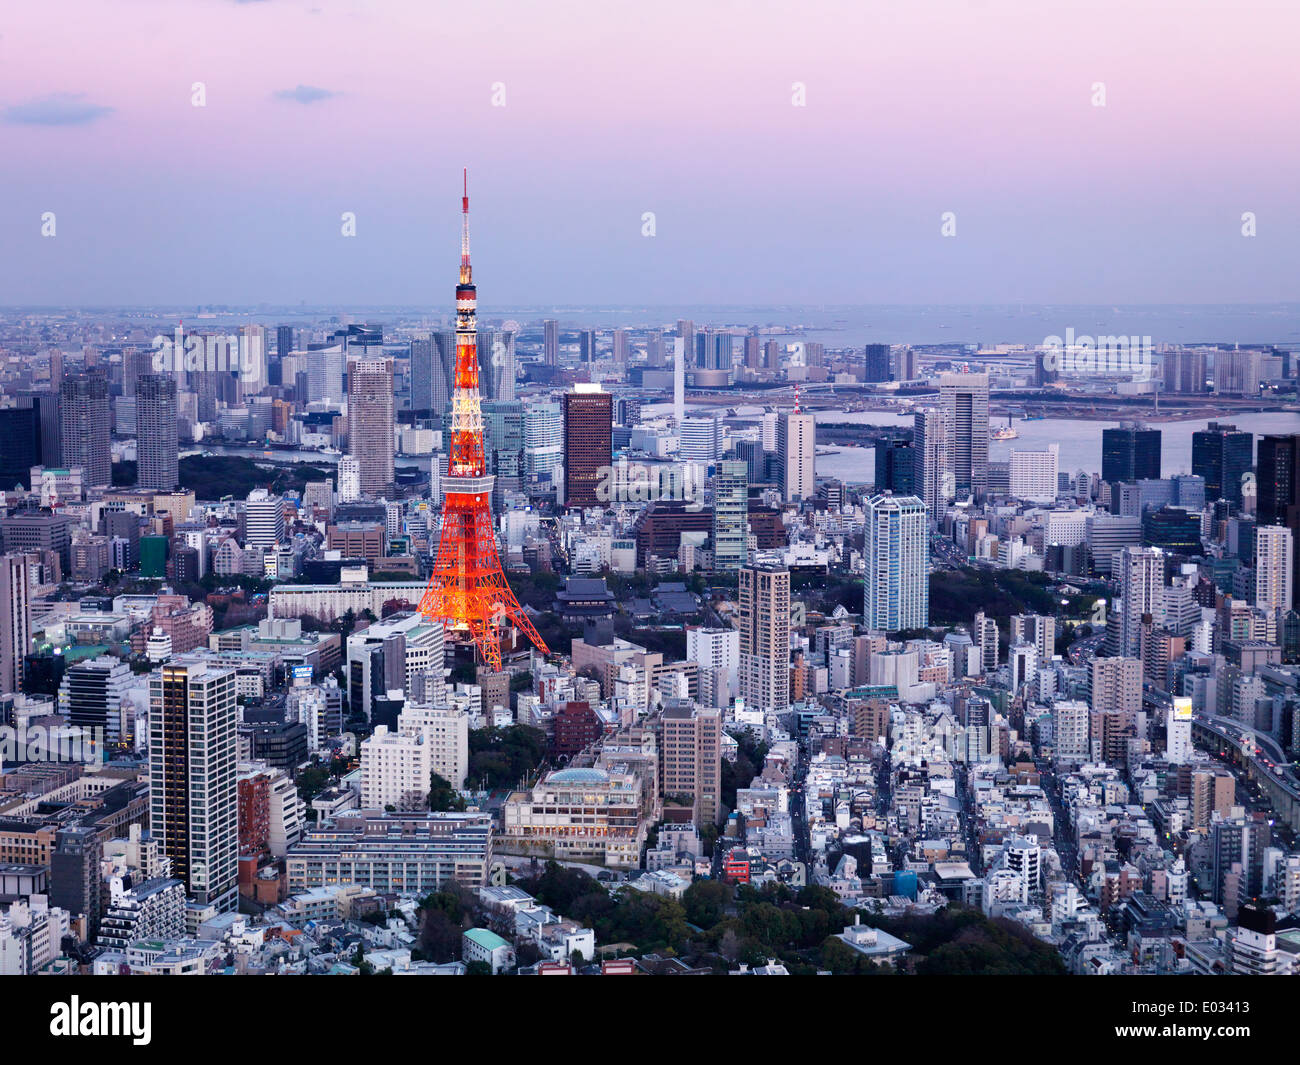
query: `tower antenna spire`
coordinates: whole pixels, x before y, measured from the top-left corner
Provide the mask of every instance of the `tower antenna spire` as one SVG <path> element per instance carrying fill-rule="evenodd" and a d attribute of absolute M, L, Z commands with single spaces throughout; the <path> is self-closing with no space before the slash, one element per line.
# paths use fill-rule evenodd
<path fill-rule="evenodd" d="M 472 276 L 470 261 L 469 218 L 469 202 L 467 184 L 467 168 L 463 170 L 463 186 L 462 209 L 463 214 L 462 227 L 461 256 L 461 284 L 470 284 Z"/>

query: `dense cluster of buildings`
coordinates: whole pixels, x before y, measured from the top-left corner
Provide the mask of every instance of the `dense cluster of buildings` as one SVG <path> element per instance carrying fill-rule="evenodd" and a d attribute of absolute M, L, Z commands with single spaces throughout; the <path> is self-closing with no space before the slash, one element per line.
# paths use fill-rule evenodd
<path fill-rule="evenodd" d="M 508 626 L 500 634 L 501 669 L 486 665 L 465 632 L 420 609 L 442 527 L 457 342 L 451 329 L 400 321 L 149 334 L 137 321 L 0 332 L 0 959 L 0 973 L 238 973 L 692 971 L 684 960 L 601 957 L 627 952 L 514 884 L 549 860 L 599 873 L 604 889 L 681 900 L 696 880 L 825 887 L 860 917 L 835 937 L 866 960 L 905 968 L 912 947 L 870 920 L 961 905 L 1020 923 L 1079 973 L 1292 972 L 1300 962 L 1300 780 L 1290 767 L 1300 740 L 1300 433 L 1260 435 L 1221 419 L 1193 433 L 1190 470 L 1168 471 L 1159 428 L 1131 420 L 1101 430 L 1101 469 L 1083 470 L 1056 443 L 991 458 L 997 391 L 1063 389 L 1049 352 L 986 353 L 876 345 L 849 350 L 683 320 L 665 328 L 563 331 L 555 320 L 477 330 L 483 443 L 497 553 L 529 616 L 556 646 L 541 655 Z M 819 422 L 808 397 L 835 386 L 896 403 L 911 425 L 865 426 L 877 460 L 856 478 L 818 476 Z M 1162 352 L 1165 393 L 1252 396 L 1292 379 L 1289 350 Z M 468 919 L 451 961 L 429 956 L 425 898 L 458 890 Z M 180 456 L 192 444 L 200 468 L 244 460 L 236 491 L 184 488 Z M 276 452 L 317 463 L 298 478 Z"/>

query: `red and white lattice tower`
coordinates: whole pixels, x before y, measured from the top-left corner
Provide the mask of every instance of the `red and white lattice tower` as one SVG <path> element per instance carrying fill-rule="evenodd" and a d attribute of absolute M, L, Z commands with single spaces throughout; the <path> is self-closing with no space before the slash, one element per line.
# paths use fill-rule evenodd
<path fill-rule="evenodd" d="M 476 293 L 470 263 L 467 175 L 462 203 L 463 219 L 460 274 L 456 294 L 456 355 L 451 417 L 448 474 L 443 483 L 442 530 L 434 568 L 419 608 L 423 616 L 470 635 L 482 660 L 497 672 L 501 667 L 500 627 L 509 622 L 522 631 L 540 652 L 550 653 L 509 587 L 500 564 L 490 506 L 494 478 L 486 473 L 483 423 L 480 400 L 476 326 Z"/>

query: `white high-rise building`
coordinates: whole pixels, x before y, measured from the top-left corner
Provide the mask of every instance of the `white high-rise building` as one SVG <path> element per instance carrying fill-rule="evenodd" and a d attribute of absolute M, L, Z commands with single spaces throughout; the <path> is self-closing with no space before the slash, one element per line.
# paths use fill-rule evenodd
<path fill-rule="evenodd" d="M 527 402 L 524 408 L 524 454 L 525 474 L 530 477 L 549 475 L 556 480 L 556 472 L 563 466 L 564 450 L 564 417 L 560 403 L 547 399 Z"/>
<path fill-rule="evenodd" d="M 1061 700 L 1054 703 L 1052 712 L 1054 729 L 1055 756 L 1058 763 L 1081 765 L 1088 761 L 1091 753 L 1090 742 L 1090 708 L 1087 702 L 1075 700 Z"/>
<path fill-rule="evenodd" d="M 1051 503 L 1056 500 L 1059 465 L 1059 444 L 1053 443 L 1044 450 L 1013 450 L 1010 455 L 1009 466 L 1009 484 L 1011 496 L 1028 502 Z"/>
<path fill-rule="evenodd" d="M 811 499 L 815 493 L 815 422 L 814 415 L 796 410 L 781 416 L 778 422 L 777 447 L 782 473 L 782 496 L 785 501 L 799 501 Z"/>
<path fill-rule="evenodd" d="M 1272 612 L 1290 610 L 1293 604 L 1292 579 L 1294 544 L 1292 529 L 1283 525 L 1259 525 L 1255 531 L 1255 607 Z"/>
<path fill-rule="evenodd" d="M 717 461 L 722 453 L 723 436 L 721 419 L 712 417 L 683 419 L 679 427 L 679 447 L 678 456 L 683 461 L 706 463 L 711 464 Z"/>
<path fill-rule="evenodd" d="M 929 623 L 928 610 L 929 565 L 928 526 L 925 504 L 916 495 L 895 496 L 887 492 L 871 498 L 866 505 L 864 625 L 869 629 L 893 631 L 926 627 Z"/>
<path fill-rule="evenodd" d="M 284 536 L 284 503 L 282 497 L 272 494 L 264 489 L 255 489 L 248 495 L 245 505 L 245 548 L 274 548 Z"/>
<path fill-rule="evenodd" d="M 740 631 L 729 628 L 707 628 L 696 626 L 687 626 L 686 660 L 697 663 L 699 700 L 702 705 L 721 708 L 727 706 L 738 685 L 740 660 Z"/>
<path fill-rule="evenodd" d="M 430 787 L 432 774 L 436 773 L 457 789 L 464 786 L 469 757 L 468 745 L 469 715 L 462 709 L 416 705 L 408 705 L 399 713 L 396 732 L 381 724 L 361 745 L 361 799 L 363 808 L 379 809 L 389 805 L 403 810 L 424 806 Z"/>
<path fill-rule="evenodd" d="M 914 476 L 913 489 L 925 504 L 931 521 L 941 520 L 947 504 L 952 498 L 954 483 L 949 460 L 950 434 L 947 413 L 942 410 L 921 410 L 914 413 L 913 449 Z"/>
<path fill-rule="evenodd" d="M 970 495 L 982 495 L 987 488 L 989 459 L 989 381 L 987 373 L 945 373 L 940 376 L 940 402 L 949 419 L 950 441 L 949 453 L 956 498 L 964 498 Z"/>
<path fill-rule="evenodd" d="M 1172 764 L 1185 764 L 1191 760 L 1193 751 L 1192 727 L 1193 706 L 1191 697 L 1174 697 L 1166 715 L 1166 759 Z"/>
<path fill-rule="evenodd" d="M 1038 650 L 1033 643 L 1012 643 L 1008 653 L 1011 692 L 1018 692 L 1023 685 L 1030 684 L 1036 679 L 1039 668 Z"/>
<path fill-rule="evenodd" d="M 444 778 L 455 788 L 463 788 L 468 771 L 469 755 L 468 739 L 470 718 L 465 709 L 442 706 L 435 706 L 418 703 L 404 707 L 398 718 L 398 727 L 400 731 L 421 736 L 429 752 L 430 768 Z"/>
<path fill-rule="evenodd" d="M 337 404 L 344 399 L 344 377 L 346 357 L 343 345 L 338 344 L 311 351 L 307 359 L 308 396 L 310 401 L 325 401 Z"/>
<path fill-rule="evenodd" d="M 737 630 L 728 628 L 707 628 L 689 625 L 686 630 L 687 641 L 686 654 L 687 660 L 697 662 L 701 668 L 722 668 L 734 670 L 739 668 L 740 634 Z"/>
<path fill-rule="evenodd" d="M 1139 657 L 1142 615 L 1148 614 L 1158 623 L 1163 615 L 1164 556 L 1160 549 L 1129 546 L 1119 552 L 1119 576 L 1122 607 L 1120 622 L 1120 655 L 1126 657 Z"/>
<path fill-rule="evenodd" d="M 337 481 L 337 498 L 339 503 L 357 502 L 361 497 L 360 478 L 360 465 L 358 459 L 350 455 L 341 457 L 338 464 Z"/>
<path fill-rule="evenodd" d="M 998 865 L 1016 872 L 1023 878 L 1031 894 L 1035 894 L 1042 889 L 1041 849 L 1034 837 L 1013 837 L 1005 841 Z"/>

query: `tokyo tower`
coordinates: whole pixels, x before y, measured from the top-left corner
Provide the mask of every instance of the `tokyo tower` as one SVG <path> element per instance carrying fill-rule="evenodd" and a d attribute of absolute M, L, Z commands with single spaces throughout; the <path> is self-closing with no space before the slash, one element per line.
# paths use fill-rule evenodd
<path fill-rule="evenodd" d="M 442 529 L 435 565 L 419 608 L 422 616 L 469 634 L 481 657 L 494 672 L 501 669 L 500 626 L 512 621 L 542 653 L 550 652 L 509 587 L 501 567 L 494 534 L 490 505 L 494 477 L 486 474 L 483 423 L 480 401 L 476 327 L 476 293 L 470 263 L 467 174 L 462 202 L 463 218 L 460 273 L 456 294 L 456 350 L 448 474 L 445 479 Z"/>

